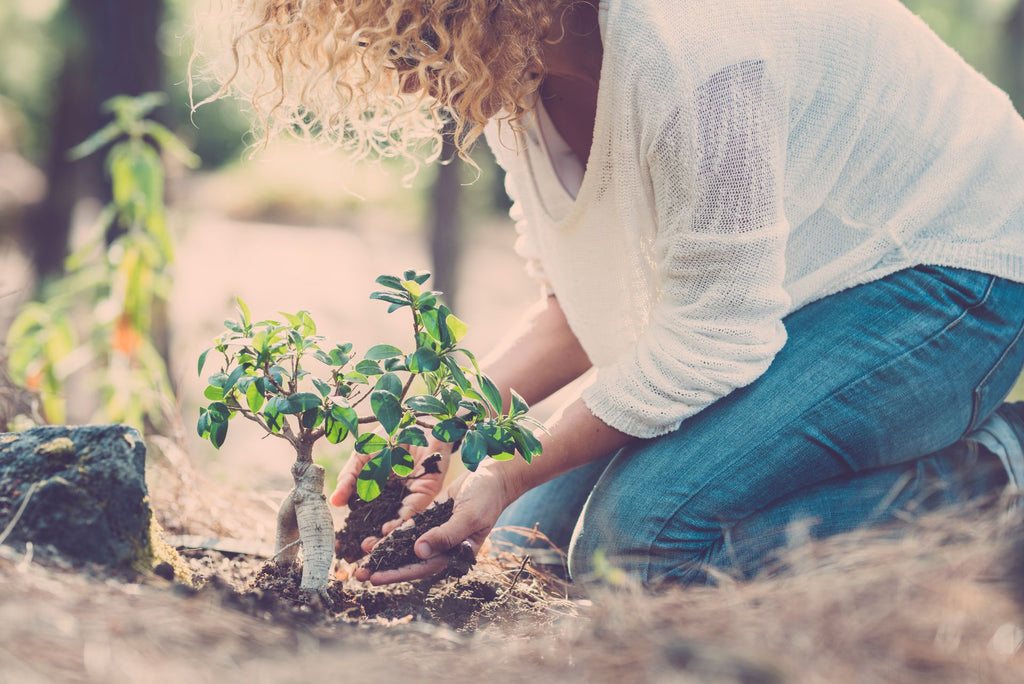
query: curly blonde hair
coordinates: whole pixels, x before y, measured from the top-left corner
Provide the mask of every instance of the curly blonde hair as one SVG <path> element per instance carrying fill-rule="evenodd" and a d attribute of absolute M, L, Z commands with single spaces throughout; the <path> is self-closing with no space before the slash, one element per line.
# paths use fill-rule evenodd
<path fill-rule="evenodd" d="M 565 0 L 226 0 L 231 19 L 202 22 L 196 28 L 200 35 L 215 28 L 230 47 L 225 67 L 208 71 L 220 88 L 204 102 L 230 94 L 242 95 L 252 106 L 259 130 L 266 136 L 285 128 L 340 145 L 360 156 L 419 158 L 426 143 L 428 160 L 438 155 L 441 129 L 448 124 L 461 157 L 494 115 L 514 123 L 529 110 L 543 74 L 542 43 Z M 197 56 L 210 57 L 205 48 L 197 47 Z"/>

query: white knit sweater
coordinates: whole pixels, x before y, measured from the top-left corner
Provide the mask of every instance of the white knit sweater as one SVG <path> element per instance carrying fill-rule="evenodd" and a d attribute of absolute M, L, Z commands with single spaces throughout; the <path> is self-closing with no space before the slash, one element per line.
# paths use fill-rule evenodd
<path fill-rule="evenodd" d="M 504 169 L 520 236 L 518 250 L 557 296 L 571 327 L 599 372 L 582 398 L 595 415 L 611 426 L 640 438 L 673 431 L 684 419 L 761 375 L 787 340 L 782 317 L 813 300 L 917 264 L 969 268 L 1024 282 L 1024 124 L 1005 96 L 965 63 L 897 0 L 601 0 L 604 56 L 592 150 L 578 194 L 562 188 L 542 138 L 491 125 L 487 139 Z"/>

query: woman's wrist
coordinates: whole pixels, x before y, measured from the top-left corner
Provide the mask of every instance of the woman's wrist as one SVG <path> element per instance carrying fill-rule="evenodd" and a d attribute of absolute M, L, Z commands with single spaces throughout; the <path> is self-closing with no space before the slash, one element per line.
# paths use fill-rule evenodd
<path fill-rule="evenodd" d="M 531 487 L 526 480 L 522 467 L 528 468 L 530 466 L 518 458 L 512 461 L 496 461 L 488 459 L 479 465 L 477 471 L 481 476 L 493 478 L 499 486 L 500 506 L 504 509 L 517 499 Z"/>

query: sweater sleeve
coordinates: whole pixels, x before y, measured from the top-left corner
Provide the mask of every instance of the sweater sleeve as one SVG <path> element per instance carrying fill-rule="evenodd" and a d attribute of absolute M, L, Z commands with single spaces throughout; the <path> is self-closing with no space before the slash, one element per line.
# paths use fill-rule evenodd
<path fill-rule="evenodd" d="M 594 383 L 583 393 L 583 401 L 598 418 L 619 430 L 636 437 L 651 438 L 675 430 L 684 420 L 735 389 L 751 383 L 766 370 L 787 339 L 782 321 L 790 300 L 783 286 L 788 228 L 782 202 L 787 126 L 784 97 L 774 86 L 763 61 L 747 61 L 722 69 L 693 91 L 692 101 L 675 108 L 660 123 L 646 153 L 658 228 L 653 255 L 661 293 L 637 342 L 614 363 L 599 369 Z"/>

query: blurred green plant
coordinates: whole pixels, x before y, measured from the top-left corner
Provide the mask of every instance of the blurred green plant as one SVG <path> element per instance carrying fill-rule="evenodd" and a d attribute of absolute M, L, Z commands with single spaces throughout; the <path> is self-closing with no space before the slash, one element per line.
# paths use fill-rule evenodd
<path fill-rule="evenodd" d="M 65 390 L 69 376 L 83 369 L 95 370 L 100 399 L 99 419 L 158 429 L 165 425 L 167 413 L 175 404 L 164 360 L 152 340 L 153 314 L 166 300 L 171 285 L 168 269 L 174 258 L 173 242 L 167 229 L 164 154 L 194 169 L 200 162 L 166 127 L 147 118 L 166 99 L 162 93 L 149 93 L 135 97 L 117 96 L 104 103 L 113 120 L 68 152 L 72 159 L 82 159 L 110 145 L 105 162 L 111 183 L 112 199 L 99 215 L 85 244 L 65 259 L 65 275 L 44 285 L 41 299 L 25 306 L 10 326 L 7 338 L 10 370 L 15 380 L 40 393 L 45 416 L 53 424 L 67 420 Z"/>
<path fill-rule="evenodd" d="M 218 448 L 226 441 L 229 421 L 238 414 L 253 422 L 270 435 L 289 441 L 297 455 L 292 470 L 295 485 L 279 510 L 277 544 L 279 555 L 301 540 L 304 555 L 302 590 L 325 592 L 333 545 L 333 530 L 323 490 L 324 468 L 311 462 L 313 445 L 322 438 L 336 445 L 351 436 L 357 453 L 372 455 L 357 478 L 357 495 L 366 502 L 377 497 L 391 476 L 409 477 L 416 465 L 409 446 L 428 447 L 427 430 L 440 441 L 460 444 L 461 461 L 472 471 L 487 457 L 505 461 L 519 455 L 529 462 L 542 449 L 531 428 L 540 425 L 527 415 L 528 404 L 513 391 L 507 407 L 494 383 L 481 371 L 473 354 L 459 345 L 467 326 L 439 301 L 440 293 L 422 288 L 430 274 L 409 270 L 400 276 L 380 275 L 375 281 L 384 288 L 370 296 L 389 305 L 388 313 L 407 308 L 411 312 L 412 352 L 386 343 L 369 347 L 358 361 L 350 343 L 325 346 L 308 311 L 282 315 L 286 321 L 266 320 L 254 322 L 248 306 L 239 298 L 240 319 L 224 321 L 227 329 L 197 361 L 200 375 L 211 351 L 223 357 L 219 371 L 210 377 L 204 395 L 211 403 L 200 409 L 197 432 Z M 356 408 L 368 402 L 370 412 L 361 416 Z M 293 562 L 294 551 L 281 559 Z"/>

